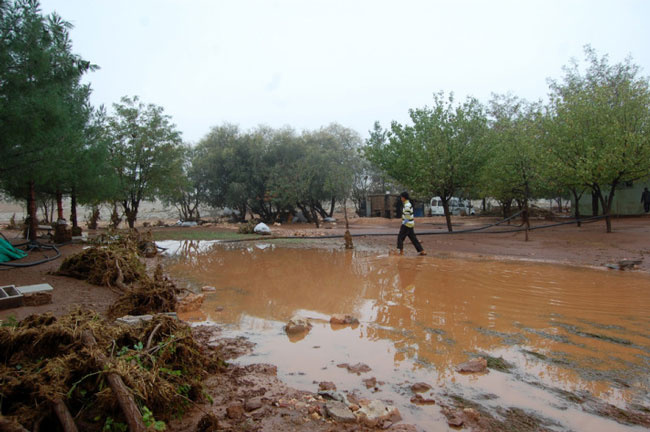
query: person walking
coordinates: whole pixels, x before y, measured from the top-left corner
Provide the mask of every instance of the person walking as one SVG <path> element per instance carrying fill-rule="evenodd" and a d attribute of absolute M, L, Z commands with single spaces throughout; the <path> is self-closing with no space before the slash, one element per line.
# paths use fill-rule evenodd
<path fill-rule="evenodd" d="M 643 191 L 641 197 L 641 201 L 643 204 L 645 213 L 648 213 L 650 210 L 650 192 L 646 186 Z"/>
<path fill-rule="evenodd" d="M 398 236 L 397 243 L 397 248 L 400 255 L 403 255 L 403 243 L 405 238 L 408 237 L 420 255 L 426 255 L 426 253 L 423 249 L 414 232 L 414 224 L 413 209 L 409 199 L 409 195 L 408 192 L 403 192 L 399 195 L 403 205 L 402 214 L 402 222 Z"/>

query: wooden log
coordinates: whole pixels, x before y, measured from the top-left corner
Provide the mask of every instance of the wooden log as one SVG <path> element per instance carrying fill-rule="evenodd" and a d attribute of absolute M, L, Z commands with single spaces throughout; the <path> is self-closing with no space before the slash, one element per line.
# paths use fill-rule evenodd
<path fill-rule="evenodd" d="M 132 393 L 124 383 L 120 375 L 114 372 L 107 372 L 107 378 L 112 390 L 115 394 L 119 404 L 126 419 L 130 432 L 145 432 L 147 428 L 142 420 L 142 416 L 134 400 Z M 82 334 L 82 340 L 85 345 L 92 348 L 97 345 L 95 338 L 90 330 L 85 330 Z M 96 357 L 97 361 L 102 368 L 105 368 L 109 362 L 105 354 L 99 352 Z"/>
<path fill-rule="evenodd" d="M 55 399 L 53 402 L 53 407 L 56 414 L 63 428 L 64 432 L 78 432 L 76 425 L 73 418 L 63 400 L 59 399 Z"/>

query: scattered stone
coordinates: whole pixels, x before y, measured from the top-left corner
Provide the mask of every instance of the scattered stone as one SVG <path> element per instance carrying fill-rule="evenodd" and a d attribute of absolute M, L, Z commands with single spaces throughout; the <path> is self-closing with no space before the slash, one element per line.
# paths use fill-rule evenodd
<path fill-rule="evenodd" d="M 429 384 L 423 382 L 420 382 L 416 383 L 411 386 L 411 390 L 415 393 L 420 393 L 428 391 L 432 388 Z"/>
<path fill-rule="evenodd" d="M 463 411 L 464 415 L 469 419 L 475 422 L 479 421 L 480 415 L 480 414 L 476 409 L 472 408 L 464 408 Z"/>
<path fill-rule="evenodd" d="M 461 364 L 456 367 L 456 371 L 462 373 L 478 373 L 487 372 L 487 360 L 482 357 L 477 357 L 479 358 L 474 358 L 466 362 Z"/>
<path fill-rule="evenodd" d="M 319 390 L 324 391 L 332 390 L 334 391 L 337 389 L 335 384 L 332 382 L 324 381 L 319 383 Z"/>
<path fill-rule="evenodd" d="M 177 305 L 177 311 L 183 313 L 199 310 L 203 302 L 204 298 L 204 294 L 195 294 L 191 293 L 184 297 L 185 298 L 180 299 Z"/>
<path fill-rule="evenodd" d="M 400 421 L 402 418 L 398 409 L 379 400 L 373 400 L 368 405 L 361 408 L 357 411 L 360 420 L 369 427 L 374 427 L 387 421 L 393 423 Z"/>
<path fill-rule="evenodd" d="M 314 420 L 318 420 L 322 417 L 321 416 L 318 412 L 312 412 L 310 415 L 310 417 Z"/>
<path fill-rule="evenodd" d="M 349 409 L 354 412 L 358 411 L 361 407 L 359 405 L 351 403 L 348 406 Z"/>
<path fill-rule="evenodd" d="M 344 403 L 339 401 L 328 401 L 325 405 L 325 410 L 328 416 L 336 421 L 345 423 L 349 423 L 356 422 L 356 417 Z"/>
<path fill-rule="evenodd" d="M 308 407 L 308 413 L 311 414 L 316 413 L 320 415 L 322 414 L 320 405 L 312 405 Z"/>
<path fill-rule="evenodd" d="M 637 260 L 625 259 L 620 261 L 619 260 L 618 265 L 620 270 L 633 269 L 638 265 L 641 264 L 642 260 Z"/>
<path fill-rule="evenodd" d="M 421 394 L 416 394 L 415 396 L 410 399 L 410 402 L 417 405 L 431 405 L 435 404 L 435 400 L 431 399 L 424 398 Z"/>
<path fill-rule="evenodd" d="M 326 399 L 337 401 L 344 403 L 346 403 L 346 398 L 344 394 L 340 392 L 336 391 L 328 390 L 324 390 L 326 391 L 319 391 L 318 394 L 319 395 Z"/>
<path fill-rule="evenodd" d="M 216 292 L 216 287 L 212 286 L 204 286 L 200 289 L 204 292 Z"/>
<path fill-rule="evenodd" d="M 267 225 L 263 223 L 258 223 L 254 228 L 254 232 L 258 234 L 269 235 L 271 234 L 271 230 Z"/>
<path fill-rule="evenodd" d="M 456 427 L 461 427 L 464 422 L 463 417 L 457 414 L 453 414 L 453 415 L 447 418 L 448 424 L 449 426 Z"/>
<path fill-rule="evenodd" d="M 363 382 L 367 388 L 372 388 L 377 386 L 377 381 L 375 377 L 370 377 L 372 378 L 364 379 Z"/>
<path fill-rule="evenodd" d="M 335 314 L 331 316 L 330 321 L 331 324 L 348 325 L 352 325 L 359 324 L 359 320 L 356 318 L 350 315 L 339 314 Z"/>
<path fill-rule="evenodd" d="M 249 412 L 254 411 L 262 407 L 262 403 L 261 398 L 254 398 L 247 400 L 244 405 L 245 412 Z"/>
<path fill-rule="evenodd" d="M 297 334 L 307 332 L 312 328 L 312 326 L 307 319 L 300 317 L 296 316 L 291 318 L 285 327 L 285 332 L 288 334 Z"/>
<path fill-rule="evenodd" d="M 220 430 L 224 430 L 219 427 L 222 426 L 219 422 L 217 417 L 213 414 L 205 414 L 198 423 L 196 427 L 195 432 L 210 432 Z"/>
<path fill-rule="evenodd" d="M 227 415 L 228 418 L 233 419 L 239 419 L 243 417 L 244 415 L 244 407 L 239 403 L 235 404 L 233 404 L 227 407 L 226 411 Z"/>
<path fill-rule="evenodd" d="M 338 364 L 337 367 L 342 368 L 346 368 L 349 372 L 353 373 L 357 373 L 359 375 L 362 373 L 370 372 L 372 369 L 367 365 L 363 363 L 358 363 L 354 365 L 350 365 L 346 363 L 341 363 L 343 364 Z"/>

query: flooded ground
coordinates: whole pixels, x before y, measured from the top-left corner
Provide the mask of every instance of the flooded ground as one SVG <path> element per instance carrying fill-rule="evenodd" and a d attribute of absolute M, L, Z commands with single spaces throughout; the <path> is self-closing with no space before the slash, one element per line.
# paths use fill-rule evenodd
<path fill-rule="evenodd" d="M 169 250 L 171 275 L 196 289 L 208 284 L 218 290 L 207 295 L 200 315 L 187 318 L 225 323 L 234 336 L 244 335 L 257 344 L 254 355 L 238 359 L 242 363 L 267 362 L 278 365 L 278 375 L 291 386 L 316 392 L 319 381 L 333 381 L 340 391 L 354 392 L 361 397 L 391 401 L 399 407 L 405 421 L 416 424 L 421 430 L 447 430 L 447 423 L 439 404 L 468 401 L 500 418 L 509 407 L 531 414 L 544 427 L 555 430 L 627 431 L 644 429 L 622 413 L 624 409 L 647 414 L 650 403 L 650 277 L 645 274 L 524 263 L 392 256 L 367 250 L 350 252 L 332 248 L 306 248 L 267 244 L 221 244 L 214 242 L 158 242 Z M 312 318 L 313 329 L 304 337 L 288 338 L 282 327 L 294 314 Z M 454 372 L 457 365 L 479 354 L 489 359 L 490 373 L 465 375 Z M 411 404 L 411 384 L 422 381 L 434 387 L 423 396 L 438 401 L 435 405 Z M 361 320 L 358 326 L 335 326 L 328 323 L 331 314 L 352 314 Z M 369 365 L 372 371 L 358 375 L 336 365 L 360 362 Z M 363 380 L 374 376 L 380 384 L 367 388 Z"/>

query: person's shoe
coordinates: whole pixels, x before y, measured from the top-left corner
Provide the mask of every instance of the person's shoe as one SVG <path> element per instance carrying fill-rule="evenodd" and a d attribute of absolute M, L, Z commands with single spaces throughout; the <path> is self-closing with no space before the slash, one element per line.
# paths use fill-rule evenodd
<path fill-rule="evenodd" d="M 403 249 L 399 249 L 399 255 L 403 255 L 404 254 Z"/>
<path fill-rule="evenodd" d="M 424 251 L 419 252 L 419 255 L 424 256 L 428 255 L 427 254 L 426 251 L 422 250 Z"/>

